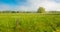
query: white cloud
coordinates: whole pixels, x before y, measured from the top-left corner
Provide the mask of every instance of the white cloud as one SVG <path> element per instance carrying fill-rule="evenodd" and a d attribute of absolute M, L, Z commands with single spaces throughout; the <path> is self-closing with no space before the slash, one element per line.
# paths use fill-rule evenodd
<path fill-rule="evenodd" d="M 60 3 L 55 3 L 57 2 L 46 0 L 48 1 L 44 0 L 29 0 L 30 4 L 31 2 L 31 7 L 35 7 L 32 9 L 36 9 L 40 6 L 45 7 L 48 11 L 51 10 L 55 10 L 59 11 L 60 9 Z"/>
<path fill-rule="evenodd" d="M 8 10 L 9 8 L 9 6 L 5 4 L 1 4 L 3 5 L 0 5 L 0 10 Z"/>
<path fill-rule="evenodd" d="M 55 1 L 49 0 L 45 1 L 47 0 L 27 0 L 27 3 L 26 3 L 28 6 L 21 5 L 23 6 L 18 5 L 15 7 L 13 7 L 9 5 L 5 5 L 1 6 L 0 4 L 0 8 L 2 7 L 2 9 L 1 8 L 0 10 L 20 10 L 30 11 L 34 10 L 32 11 L 37 11 L 38 7 L 42 6 L 42 7 L 46 8 L 47 11 L 50 11 L 55 10 L 60 11 L 60 3 L 56 3 Z"/>

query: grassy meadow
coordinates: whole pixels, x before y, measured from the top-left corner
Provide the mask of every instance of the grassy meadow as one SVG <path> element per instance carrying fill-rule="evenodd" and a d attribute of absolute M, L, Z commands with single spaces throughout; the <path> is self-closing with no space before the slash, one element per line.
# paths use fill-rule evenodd
<path fill-rule="evenodd" d="M 60 15 L 58 14 L 55 15 L 55 14 L 40 14 L 40 13 L 0 13 L 0 32 L 54 32 L 54 31 L 60 30 Z M 18 22 L 18 25 L 16 26 L 16 21 Z M 17 27 L 17 28 L 16 28 Z"/>

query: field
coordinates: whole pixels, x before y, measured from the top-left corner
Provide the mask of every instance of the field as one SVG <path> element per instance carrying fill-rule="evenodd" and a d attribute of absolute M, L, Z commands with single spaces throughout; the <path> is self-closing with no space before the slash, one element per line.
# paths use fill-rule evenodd
<path fill-rule="evenodd" d="M 55 15 L 55 14 L 40 14 L 40 13 L 0 13 L 0 32 L 53 32 L 53 31 L 60 30 L 60 15 L 58 14 Z M 16 24 L 17 21 L 18 25 Z M 17 26 L 16 25 L 17 25 Z M 17 27 L 17 28 L 16 28 Z"/>

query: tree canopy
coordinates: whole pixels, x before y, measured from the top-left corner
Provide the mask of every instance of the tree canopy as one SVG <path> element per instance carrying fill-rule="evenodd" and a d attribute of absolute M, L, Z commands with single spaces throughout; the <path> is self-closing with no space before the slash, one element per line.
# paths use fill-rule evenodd
<path fill-rule="evenodd" d="M 45 8 L 43 7 L 39 7 L 37 11 L 37 13 L 45 13 Z"/>

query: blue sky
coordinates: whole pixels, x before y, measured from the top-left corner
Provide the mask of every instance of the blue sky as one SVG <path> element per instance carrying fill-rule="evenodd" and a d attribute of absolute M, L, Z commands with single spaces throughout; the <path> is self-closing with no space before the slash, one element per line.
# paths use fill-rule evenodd
<path fill-rule="evenodd" d="M 24 3 L 28 2 L 25 0 L 0 0 L 0 3 L 4 4 L 13 5 L 24 5 Z"/>
<path fill-rule="evenodd" d="M 48 1 L 44 0 L 0 0 L 0 10 L 17 10 L 15 11 L 20 10 L 30 11 L 35 10 L 35 12 L 38 8 L 39 7 L 41 6 L 46 8 L 46 10 L 60 10 L 60 0 L 46 0 Z"/>

